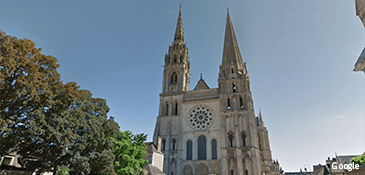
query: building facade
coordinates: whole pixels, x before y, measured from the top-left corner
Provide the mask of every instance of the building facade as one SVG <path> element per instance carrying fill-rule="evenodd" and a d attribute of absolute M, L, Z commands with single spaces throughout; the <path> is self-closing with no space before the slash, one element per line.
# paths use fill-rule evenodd
<path fill-rule="evenodd" d="M 201 77 L 194 90 L 190 90 L 190 65 L 187 48 L 184 39 L 182 15 L 180 8 L 174 39 L 165 56 L 162 91 L 160 97 L 159 114 L 157 118 L 153 139 L 154 143 L 158 143 L 158 137 L 162 137 L 161 149 L 164 154 L 164 163 L 163 172 L 169 175 L 203 175 L 208 174 L 231 175 L 271 175 L 280 174 L 278 161 L 272 161 L 267 129 L 264 124 L 261 113 L 257 116 L 255 115 L 250 87 L 250 81 L 245 62 L 243 63 L 230 16 L 227 9 L 227 16 L 222 63 L 218 78 L 218 88 L 210 88 Z"/>

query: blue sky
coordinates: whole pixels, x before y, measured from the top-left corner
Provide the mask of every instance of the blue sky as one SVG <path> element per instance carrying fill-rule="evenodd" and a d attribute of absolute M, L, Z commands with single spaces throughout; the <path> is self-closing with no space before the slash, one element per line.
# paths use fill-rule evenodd
<path fill-rule="evenodd" d="M 355 11 L 355 4 L 353 0 L 302 0 L 226 0 L 176 1 L 172 0 L 150 1 L 52 1 L 0 0 L 0 29 L 10 35 L 33 40 L 44 54 L 54 56 L 59 60 L 61 77 L 64 82 L 76 81 L 83 89 L 91 90 L 93 96 L 106 99 L 110 109 L 109 115 L 115 117 L 122 130 L 129 130 L 135 133 L 147 133 L 151 140 L 158 112 L 159 96 L 162 88 L 163 58 L 173 40 L 180 1 L 182 6 L 184 32 L 191 64 L 191 90 L 196 86 L 201 74 L 210 87 L 217 87 L 218 72 L 222 57 L 226 12 L 228 6 L 243 59 L 246 63 L 251 82 L 251 88 L 256 114 L 260 108 L 269 133 L 273 158 L 278 160 L 285 171 L 297 171 L 307 165 L 324 164 L 326 158 L 336 155 L 360 154 L 365 151 L 365 123 L 364 119 L 365 89 L 365 74 L 352 71 L 355 63 L 365 45 L 365 30 Z"/>

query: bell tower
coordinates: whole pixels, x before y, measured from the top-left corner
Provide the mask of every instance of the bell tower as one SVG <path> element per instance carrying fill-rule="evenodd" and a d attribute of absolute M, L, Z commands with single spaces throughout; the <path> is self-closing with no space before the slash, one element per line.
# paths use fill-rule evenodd
<path fill-rule="evenodd" d="M 180 5 L 179 17 L 178 15 L 177 25 L 174 37 L 174 41 L 173 41 L 171 46 L 169 46 L 168 52 L 165 56 L 165 60 L 163 78 L 163 84 L 162 95 L 176 94 L 180 94 L 185 91 L 189 91 L 190 87 L 190 63 L 188 59 L 188 49 L 185 44 L 184 41 L 183 25 L 182 20 L 181 6 Z"/>
<path fill-rule="evenodd" d="M 261 157 L 258 134 L 250 88 L 250 82 L 245 63 L 243 63 L 228 9 L 227 10 L 227 16 L 223 52 L 222 65 L 220 66 L 220 70 L 218 80 L 222 117 L 225 121 L 226 125 L 221 129 L 224 144 L 222 149 L 223 155 L 222 161 L 223 167 L 223 174 L 237 174 L 241 175 L 246 174 L 263 174 L 263 163 Z"/>

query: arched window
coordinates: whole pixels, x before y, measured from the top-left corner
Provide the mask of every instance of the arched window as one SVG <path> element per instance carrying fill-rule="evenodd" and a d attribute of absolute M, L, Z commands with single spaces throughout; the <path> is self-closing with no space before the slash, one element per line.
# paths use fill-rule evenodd
<path fill-rule="evenodd" d="M 174 63 L 178 62 L 177 61 L 177 57 L 178 56 L 174 55 Z"/>
<path fill-rule="evenodd" d="M 239 99 L 240 103 L 240 107 L 243 109 L 244 108 L 243 103 L 243 98 L 241 96 Z"/>
<path fill-rule="evenodd" d="M 169 106 L 170 105 L 166 104 L 166 115 L 170 115 L 169 114 L 168 110 L 169 112 Z"/>
<path fill-rule="evenodd" d="M 175 174 L 172 172 L 171 172 L 171 175 Z"/>
<path fill-rule="evenodd" d="M 212 149 L 212 159 L 217 159 L 217 143 L 216 139 L 213 139 L 211 143 Z"/>
<path fill-rule="evenodd" d="M 164 138 L 162 141 L 162 151 L 166 150 L 165 149 L 166 140 Z"/>
<path fill-rule="evenodd" d="M 231 132 L 228 137 L 229 141 L 229 146 L 232 147 L 233 147 L 233 135 Z"/>
<path fill-rule="evenodd" d="M 243 147 L 246 147 L 246 137 L 244 133 L 242 133 L 242 143 Z"/>
<path fill-rule="evenodd" d="M 231 69 L 231 73 L 234 73 L 234 69 L 232 67 Z"/>
<path fill-rule="evenodd" d="M 236 88 L 235 83 L 232 83 L 232 90 L 235 94 L 236 91 Z"/>
<path fill-rule="evenodd" d="M 234 170 L 231 170 L 231 175 L 234 175 Z"/>
<path fill-rule="evenodd" d="M 176 72 L 173 72 L 171 75 L 170 80 L 170 84 L 175 85 L 177 82 L 177 76 Z"/>
<path fill-rule="evenodd" d="M 206 160 L 206 137 L 202 135 L 198 137 L 198 160 Z"/>
<path fill-rule="evenodd" d="M 227 109 L 231 109 L 230 100 L 231 99 L 227 98 Z"/>
<path fill-rule="evenodd" d="M 248 170 L 245 170 L 245 175 L 248 175 Z"/>
<path fill-rule="evenodd" d="M 181 54 L 180 58 L 180 62 L 183 62 L 183 56 Z"/>
<path fill-rule="evenodd" d="M 187 151 L 186 160 L 192 160 L 192 142 L 190 139 L 187 143 Z"/>
<path fill-rule="evenodd" d="M 175 103 L 175 115 L 179 114 L 178 113 L 178 103 Z"/>
<path fill-rule="evenodd" d="M 175 150 L 176 146 L 176 139 L 172 139 L 172 147 L 173 145 L 172 150 Z"/>

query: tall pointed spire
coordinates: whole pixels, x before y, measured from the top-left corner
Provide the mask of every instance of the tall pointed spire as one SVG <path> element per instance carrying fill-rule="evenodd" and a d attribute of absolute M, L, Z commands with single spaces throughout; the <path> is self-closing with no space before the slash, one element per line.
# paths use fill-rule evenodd
<path fill-rule="evenodd" d="M 176 29 L 173 41 L 169 47 L 168 52 L 165 56 L 164 74 L 163 83 L 163 87 L 162 94 L 166 95 L 167 94 L 175 94 L 190 90 L 190 64 L 188 54 L 188 49 L 184 43 L 184 39 L 182 19 L 182 7 L 180 3 L 180 8 L 177 23 Z"/>
<path fill-rule="evenodd" d="M 224 46 L 222 63 L 221 67 L 221 71 L 226 72 L 231 71 L 233 67 L 235 69 L 237 69 L 233 72 L 237 72 L 237 70 L 242 70 L 243 68 L 243 64 L 241 56 L 233 27 L 231 19 L 229 14 L 229 10 L 227 7 L 227 16 L 225 34 Z"/>
<path fill-rule="evenodd" d="M 181 10 L 182 8 L 181 4 L 180 3 L 179 17 L 178 15 L 177 25 L 174 38 L 174 42 L 180 42 L 184 43 L 184 36 L 183 29 L 182 14 Z"/>

